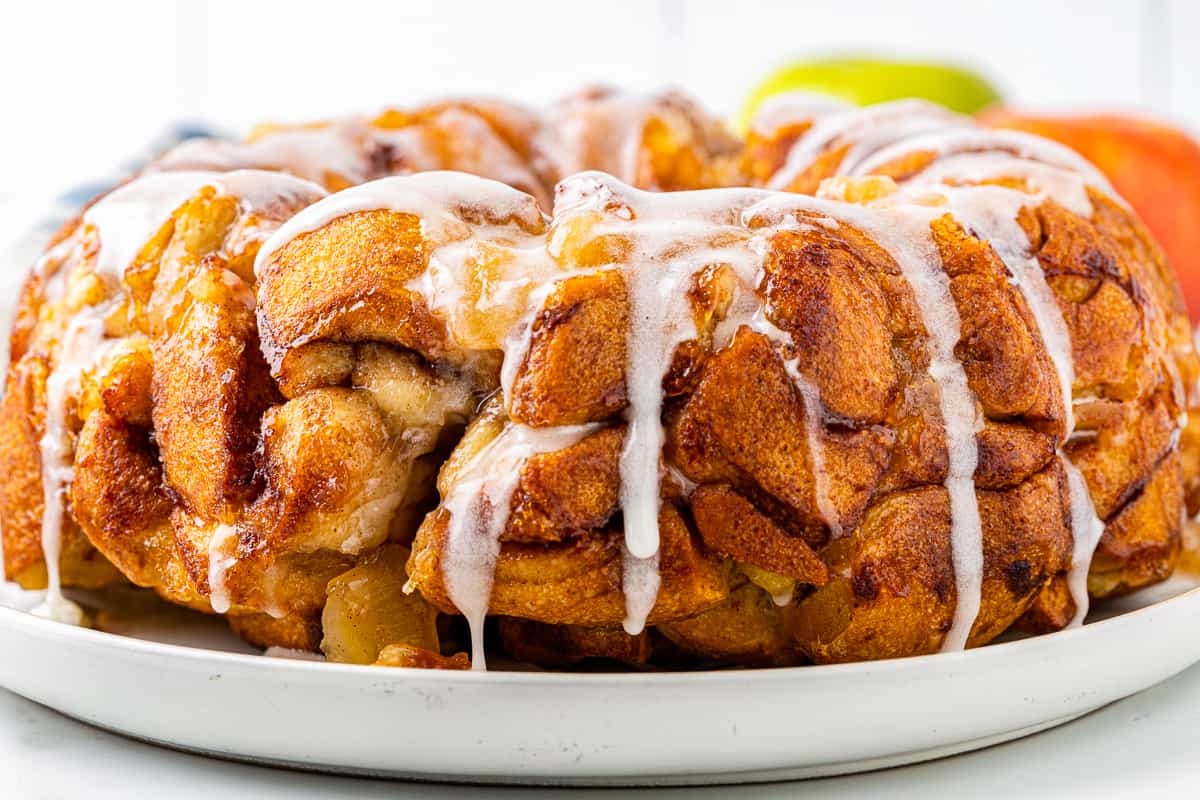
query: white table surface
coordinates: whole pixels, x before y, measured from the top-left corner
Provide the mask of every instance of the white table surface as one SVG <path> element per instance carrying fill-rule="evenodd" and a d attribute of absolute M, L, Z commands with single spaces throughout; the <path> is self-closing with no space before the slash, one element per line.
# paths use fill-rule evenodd
<path fill-rule="evenodd" d="M 660 792 L 690 797 L 845 798 L 879 797 L 960 798 L 1165 798 L 1200 797 L 1200 664 L 1164 684 L 1051 731 L 981 751 L 919 765 L 845 777 L 803 782 Z M 635 798 L 652 792 L 472 787 L 352 779 L 244 765 L 157 748 L 84 725 L 0 689 L 0 798 L 159 798 L 207 800 L 341 798 L 422 798 L 607 797 Z M 1112 657 L 1137 657 L 1126 652 Z"/>

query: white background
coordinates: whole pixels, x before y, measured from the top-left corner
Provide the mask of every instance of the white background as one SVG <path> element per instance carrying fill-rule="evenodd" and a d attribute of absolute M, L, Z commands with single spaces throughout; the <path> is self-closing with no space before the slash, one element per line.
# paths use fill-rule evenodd
<path fill-rule="evenodd" d="M 674 84 L 693 92 L 715 110 L 734 112 L 758 77 L 789 58 L 845 52 L 887 53 L 969 64 L 992 78 L 1015 104 L 1042 109 L 1129 109 L 1153 112 L 1200 129 L 1200 4 L 1184 0 L 1004 0 L 1000 2 L 903 2 L 872 0 L 734 2 L 730 0 L 607 0 L 588 2 L 390 2 L 363 0 L 252 0 L 180 3 L 127 0 L 80 2 L 39 0 L 3 4 L 0 33 L 0 245 L 45 208 L 56 192 L 82 180 L 106 175 L 173 121 L 199 118 L 239 131 L 257 121 L 302 119 L 413 103 L 432 96 L 460 93 L 503 95 L 531 103 L 546 103 L 588 82 L 600 81 L 638 90 Z"/>

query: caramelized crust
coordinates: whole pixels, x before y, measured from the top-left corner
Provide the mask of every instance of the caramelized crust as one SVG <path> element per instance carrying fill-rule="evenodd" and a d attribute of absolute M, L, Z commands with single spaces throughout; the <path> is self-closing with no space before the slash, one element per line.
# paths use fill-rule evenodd
<path fill-rule="evenodd" d="M 3 550 L 6 575 L 26 588 L 40 588 L 44 583 L 44 565 L 39 579 L 36 573 L 42 559 L 40 536 L 45 505 L 42 495 L 41 461 L 38 446 L 44 424 L 45 382 L 48 371 L 47 359 L 43 356 L 27 353 L 16 360 L 14 350 L 14 361 L 9 370 L 0 421 L 0 461 L 6 477 L 3 488 L 5 513 L 0 531 L 4 537 Z"/>
<path fill-rule="evenodd" d="M 622 410 L 626 402 L 623 365 L 626 359 L 625 331 L 628 327 L 628 301 L 623 278 L 618 271 L 606 271 L 564 280 L 558 283 L 532 322 L 529 348 L 514 380 L 509 411 L 515 421 L 534 426 L 569 425 L 602 420 Z M 578 358 L 579 353 L 588 353 L 589 359 Z"/>
<path fill-rule="evenodd" d="M 293 349 L 318 341 L 344 342 L 377 341 L 439 357 L 447 351 L 445 327 L 430 313 L 417 294 L 406 285 L 426 268 L 418 218 L 403 213 L 367 212 L 346 216 L 334 221 L 335 235 L 304 235 L 293 241 L 277 254 L 260 278 L 258 289 L 260 336 L 273 372 L 288 377 L 294 369 L 288 358 Z M 322 263 L 323 269 L 313 272 L 302 265 Z"/>
<path fill-rule="evenodd" d="M 256 446 L 255 428 L 263 413 L 278 397 L 260 353 L 248 288 L 214 259 L 207 259 L 204 267 L 188 282 L 184 297 L 178 300 L 171 322 L 153 342 L 152 417 L 166 485 L 186 511 L 212 520 L 226 517 L 233 504 L 248 497 L 253 473 L 252 455 Z"/>
<path fill-rule="evenodd" d="M 691 498 L 693 516 L 705 545 L 720 555 L 814 586 L 821 586 L 828 582 L 829 574 L 824 563 L 802 538 L 789 535 L 747 500 L 725 485 L 707 485 L 697 490 Z"/>
<path fill-rule="evenodd" d="M 134 584 L 153 588 L 169 600 L 201 608 L 208 606 L 194 591 L 175 543 L 170 521 L 171 503 L 161 489 L 163 476 L 147 429 L 134 427 L 101 410 L 89 415 L 76 447 L 75 470 L 71 499 L 75 517 L 86 536 Z"/>
<path fill-rule="evenodd" d="M 731 661 L 750 666 L 786 666 L 804 662 L 804 658 L 783 620 L 783 612 L 767 593 L 750 581 L 735 579 L 728 598 L 723 602 L 698 615 L 659 625 L 656 630 L 682 650 L 699 658 L 719 663 Z"/>

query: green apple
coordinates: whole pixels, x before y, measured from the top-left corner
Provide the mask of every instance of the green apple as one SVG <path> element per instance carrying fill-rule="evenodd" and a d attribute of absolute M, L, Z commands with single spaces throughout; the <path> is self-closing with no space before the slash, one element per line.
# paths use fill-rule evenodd
<path fill-rule="evenodd" d="M 837 57 L 792 63 L 771 73 L 753 89 L 737 121 L 739 128 L 744 130 L 754 112 L 763 101 L 776 94 L 794 91 L 804 91 L 836 97 L 858 105 L 865 105 L 909 97 L 923 98 L 963 113 L 975 113 L 1002 100 L 1000 93 L 979 74 L 960 67 L 911 61 L 889 60 L 864 57 Z"/>

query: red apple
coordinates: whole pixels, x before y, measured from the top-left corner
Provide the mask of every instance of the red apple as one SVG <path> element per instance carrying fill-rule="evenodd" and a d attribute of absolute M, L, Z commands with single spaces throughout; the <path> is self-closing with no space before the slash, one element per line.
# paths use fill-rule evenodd
<path fill-rule="evenodd" d="M 985 123 L 998 127 L 1023 130 L 1063 143 L 1086 157 L 1107 175 L 1114 187 L 1138 213 L 1163 247 L 1178 277 L 1193 323 L 1200 321 L 1200 143 L 1180 129 L 1149 119 L 1113 114 L 1078 116 L 1040 116 L 1002 108 L 983 112 L 980 117 Z"/>

